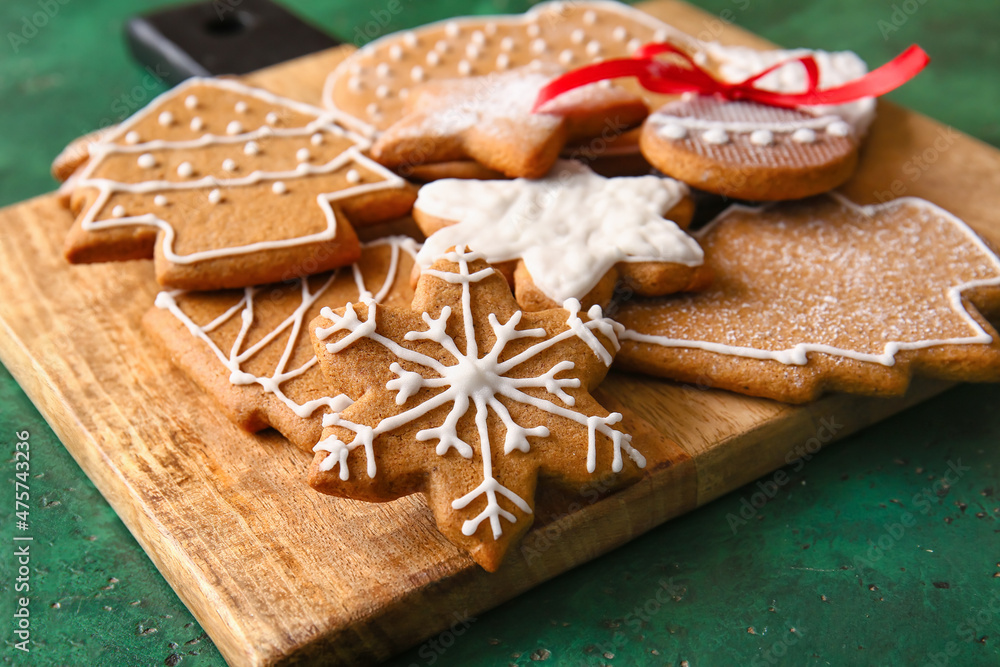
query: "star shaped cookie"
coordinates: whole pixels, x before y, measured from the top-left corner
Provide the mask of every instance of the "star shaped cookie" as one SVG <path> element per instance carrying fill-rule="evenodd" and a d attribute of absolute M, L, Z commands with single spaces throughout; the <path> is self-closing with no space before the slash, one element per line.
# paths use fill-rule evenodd
<path fill-rule="evenodd" d="M 394 218 L 407 213 L 416 195 L 410 185 L 361 153 L 369 143 L 334 114 L 225 79 L 192 79 L 159 97 L 120 126 L 86 147 L 86 159 L 69 178 L 70 207 L 78 216 L 66 240 L 66 257 L 74 263 L 154 258 L 158 282 L 165 286 L 188 289 L 226 288 L 280 281 L 353 263 L 360 255 L 360 245 L 351 224 L 365 224 Z"/>
<path fill-rule="evenodd" d="M 535 492 L 540 477 L 559 487 L 601 481 L 613 487 L 637 478 L 646 461 L 620 427 L 621 414 L 605 411 L 590 394 L 603 378 L 617 348 L 617 324 L 603 317 L 598 307 L 582 313 L 577 302 L 569 301 L 561 308 L 535 313 L 519 311 L 504 279 L 477 254 L 460 249 L 449 251 L 422 274 L 411 309 L 386 308 L 365 300 L 334 311 L 327 308 L 312 324 L 317 357 L 332 390 L 359 397 L 353 405 L 324 419 L 326 426 L 310 471 L 310 485 L 323 493 L 371 501 L 386 501 L 419 491 L 425 493 L 440 530 L 490 572 L 498 568 L 507 550 L 531 526 Z"/>
<path fill-rule="evenodd" d="M 902 395 L 914 374 L 957 381 L 1000 381 L 1000 337 L 981 313 L 1000 314 L 1000 259 L 963 221 L 922 199 L 904 198 L 862 208 L 838 195 L 826 195 L 809 200 L 758 209 L 731 207 L 698 234 L 716 278 L 709 288 L 700 294 L 624 303 L 614 317 L 627 328 L 616 363 L 627 369 L 685 381 L 694 381 L 738 392 L 796 403 L 815 399 L 826 390 L 877 395 Z"/>
<path fill-rule="evenodd" d="M 546 178 L 485 181 L 442 179 L 421 187 L 413 215 L 428 238 L 416 261 L 424 269 L 451 246 L 462 245 L 483 249 L 484 256 L 509 278 L 521 307 L 529 311 L 556 307 L 572 297 L 588 305 L 606 306 L 617 288 L 632 293 L 651 296 L 703 288 L 710 281 L 710 273 L 703 265 L 703 253 L 698 243 L 681 228 L 689 223 L 693 209 L 687 187 L 672 179 L 653 176 L 604 178 L 576 161 L 559 161 Z"/>
<path fill-rule="evenodd" d="M 430 82 L 413 88 L 406 102 L 406 113 L 399 121 L 384 131 L 372 147 L 372 157 L 408 177 L 413 168 L 420 165 L 471 159 L 482 165 L 511 177 L 539 178 L 548 172 L 567 143 L 597 136 L 611 123 L 619 131 L 640 123 L 648 112 L 641 98 L 620 88 L 592 85 L 569 92 L 532 114 L 532 107 L 539 90 L 564 70 L 557 66 L 541 64 L 483 76 Z"/>

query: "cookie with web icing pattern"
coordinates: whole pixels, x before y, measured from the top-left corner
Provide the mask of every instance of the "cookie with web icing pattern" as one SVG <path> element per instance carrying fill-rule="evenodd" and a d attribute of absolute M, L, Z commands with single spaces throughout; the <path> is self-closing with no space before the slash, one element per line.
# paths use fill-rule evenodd
<path fill-rule="evenodd" d="M 441 532 L 490 572 L 499 568 L 507 551 L 531 525 L 536 487 L 542 478 L 545 483 L 570 488 L 597 481 L 613 488 L 637 479 L 647 461 L 621 426 L 622 414 L 605 411 L 590 394 L 604 377 L 618 347 L 619 326 L 603 316 L 598 306 L 582 313 L 578 302 L 569 299 L 563 307 L 530 314 L 519 310 L 503 277 L 477 255 L 460 248 L 449 252 L 422 273 L 411 309 L 387 308 L 366 299 L 337 310 L 325 309 L 311 326 L 318 359 L 332 391 L 360 396 L 351 406 L 324 418 L 325 427 L 310 473 L 310 485 L 323 493 L 371 501 L 385 501 L 423 491 Z"/>
<path fill-rule="evenodd" d="M 382 304 L 405 308 L 414 297 L 409 277 L 419 245 L 407 236 L 387 236 L 364 244 L 361 259 L 352 266 L 283 283 L 228 290 L 206 291 L 172 290 L 161 292 L 143 319 L 144 330 L 169 354 L 173 362 L 214 398 L 228 418 L 243 429 L 253 432 L 269 427 L 276 429 L 297 447 L 309 452 L 321 435 L 323 414 L 348 406 L 356 396 L 329 394 L 315 357 L 307 325 L 326 307 L 337 308 L 364 296 Z"/>

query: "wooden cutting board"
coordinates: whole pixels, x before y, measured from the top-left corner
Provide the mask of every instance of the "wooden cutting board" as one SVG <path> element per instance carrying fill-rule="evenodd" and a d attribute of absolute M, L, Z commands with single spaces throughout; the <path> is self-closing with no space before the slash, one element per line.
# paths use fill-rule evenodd
<path fill-rule="evenodd" d="M 454 623 L 457 613 L 478 614 L 574 566 L 606 552 L 670 518 L 709 501 L 785 464 L 797 449 L 844 436 L 945 389 L 944 383 L 917 383 L 903 399 L 881 400 L 838 395 L 801 407 L 613 373 L 601 389 L 609 408 L 625 403 L 667 437 L 667 460 L 636 486 L 599 501 L 584 494 L 569 513 L 540 511 L 534 529 L 497 575 L 485 573 L 439 535 L 420 496 L 377 506 L 321 496 L 304 486 L 308 457 L 271 432 L 252 437 L 231 425 L 212 402 L 143 335 L 139 322 L 157 292 L 150 262 L 69 267 L 61 258 L 62 239 L 72 219 L 51 194 L 0 210 L 0 357 L 232 665 L 274 665 L 312 659 L 353 665 L 387 657 Z M 898 177 L 907 195 L 924 197 L 957 214 L 994 241 L 1000 240 L 1000 152 L 917 114 L 883 103 L 857 176 L 844 190 L 854 200 L 871 204 Z M 324 77 L 346 51 L 338 48 L 247 76 L 249 83 L 317 104 Z M 661 0 L 642 8 L 695 35 L 712 17 L 683 3 Z M 729 26 L 720 41 L 762 47 L 768 43 Z M 921 155 L 926 168 L 915 181 L 903 167 Z M 843 425 L 832 434 L 822 426 Z"/>

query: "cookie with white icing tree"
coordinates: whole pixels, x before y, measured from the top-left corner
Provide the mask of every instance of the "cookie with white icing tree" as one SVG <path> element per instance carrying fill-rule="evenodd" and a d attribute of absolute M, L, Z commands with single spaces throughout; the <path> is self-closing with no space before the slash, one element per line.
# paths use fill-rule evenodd
<path fill-rule="evenodd" d="M 379 303 L 399 307 L 409 306 L 413 296 L 410 274 L 418 244 L 408 237 L 390 236 L 364 244 L 360 261 L 350 267 L 284 283 L 249 287 L 244 289 L 195 292 L 176 290 L 161 292 L 143 319 L 144 328 L 169 354 L 174 362 L 215 400 L 234 423 L 252 433 L 268 427 L 275 428 L 296 446 L 309 452 L 321 435 L 323 414 L 348 406 L 354 397 L 330 394 L 315 357 L 307 325 L 326 307 L 337 308 L 367 295 Z"/>
<path fill-rule="evenodd" d="M 647 461 L 621 426 L 622 415 L 605 410 L 590 394 L 603 379 L 618 347 L 618 327 L 595 307 L 584 313 L 572 299 L 561 308 L 534 313 L 519 311 L 504 279 L 476 254 L 459 248 L 444 255 L 422 274 L 411 309 L 387 308 L 365 300 L 334 311 L 327 308 L 312 324 L 316 353 L 332 391 L 361 396 L 353 405 L 325 419 L 326 427 L 310 472 L 309 484 L 323 493 L 371 501 L 385 501 L 423 491 L 440 531 L 488 571 L 497 570 L 508 550 L 531 525 L 537 484 L 574 488 L 590 483 L 616 488 L 639 478 Z"/>
<path fill-rule="evenodd" d="M 351 264 L 360 257 L 360 244 L 352 226 L 384 221 L 407 214 L 416 196 L 412 186 L 362 153 L 370 144 L 357 130 L 365 130 L 354 120 L 229 80 L 192 79 L 153 100 L 151 104 L 97 140 L 78 148 L 63 165 L 79 163 L 63 189 L 77 218 L 66 240 L 65 253 L 71 263 L 85 263 L 154 258 L 157 280 L 165 287 L 201 290 L 247 286 L 295 278 Z"/>
<path fill-rule="evenodd" d="M 712 276 L 703 264 L 703 253 L 697 242 L 684 231 L 694 210 L 687 186 L 672 179 L 655 176 L 604 178 L 578 162 L 562 160 L 545 178 L 486 181 L 439 180 L 421 187 L 413 216 L 428 237 L 416 261 L 424 269 L 449 248 L 458 245 L 481 248 L 485 257 L 508 279 L 522 308 L 534 311 L 554 307 L 573 297 L 586 305 L 607 306 L 616 290 L 648 296 L 700 289 L 707 285 Z"/>
<path fill-rule="evenodd" d="M 614 317 L 626 327 L 616 365 L 629 370 L 795 403 L 813 400 L 827 390 L 883 396 L 904 394 L 913 375 L 957 381 L 1000 381 L 1000 338 L 985 316 L 1000 316 L 1000 257 L 962 221 L 925 200 L 904 197 L 878 206 L 860 207 L 837 195 L 824 195 L 807 201 L 776 204 L 760 209 L 736 206 L 727 210 L 697 235 L 716 278 L 705 292 L 666 299 L 636 299 L 622 305 Z"/>
<path fill-rule="evenodd" d="M 533 103 L 541 88 L 565 71 L 557 65 L 537 65 L 481 76 L 431 82 L 415 87 L 408 98 L 402 118 L 383 132 L 372 146 L 372 156 L 382 164 L 395 169 L 406 177 L 413 166 L 469 159 L 509 177 L 537 178 L 546 174 L 558 158 L 566 144 L 598 135 L 610 123 L 619 123 L 623 129 L 639 124 L 649 112 L 641 98 L 618 87 L 592 85 L 575 90 L 533 112 Z"/>
<path fill-rule="evenodd" d="M 698 189 L 738 199 L 769 201 L 801 198 L 829 191 L 844 183 L 854 172 L 862 139 L 874 115 L 875 101 L 871 97 L 838 106 L 806 106 L 795 109 L 780 108 L 749 101 L 727 101 L 713 97 L 688 95 L 683 99 L 670 102 L 653 112 L 644 124 L 640 140 L 641 152 L 655 168 Z M 806 70 L 795 58 L 812 55 L 819 70 L 819 89 L 841 85 L 866 74 L 866 65 L 855 54 L 800 50 L 757 51 L 741 47 L 726 47 L 712 43 L 695 53 L 695 60 L 730 84 L 741 81 L 781 62 L 787 63 L 755 82 L 755 88 L 792 94 L 806 90 Z"/>

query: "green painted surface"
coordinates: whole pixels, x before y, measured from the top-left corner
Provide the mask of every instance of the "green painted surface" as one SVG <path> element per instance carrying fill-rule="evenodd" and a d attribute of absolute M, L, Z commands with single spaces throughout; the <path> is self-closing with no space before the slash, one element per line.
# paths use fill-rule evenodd
<path fill-rule="evenodd" d="M 391 661 L 389 665 L 676 665 L 686 660 L 691 665 L 1000 665 L 1000 387 L 964 386 L 848 439 L 825 452 L 727 496 L 474 620 L 457 611 L 454 629 Z M 4 665 L 222 665 L 217 651 L 5 370 L 0 369 L 0 439 L 9 491 L 2 504 L 0 584 Z M 0 126 L 11 129 L 0 134 L 0 206 L 51 190 L 48 163 L 67 141 L 105 122 L 116 122 L 164 88 L 146 70 L 130 61 L 120 39 L 121 22 L 129 13 L 170 3 L 115 0 L 6 0 L 0 4 Z M 704 0 L 707 10 L 785 45 L 855 49 L 871 63 L 882 63 L 913 41 L 922 44 L 936 59 L 932 68 L 892 98 L 1000 146 L 1000 93 L 996 73 L 1000 26 L 995 0 L 815 3 Z M 299 14 L 349 39 L 389 2 L 286 0 Z M 31 535 L 31 654 L 15 650 L 16 565 L 12 535 Z M 385 30 L 389 31 L 454 14 L 523 8 L 525 2 L 404 2 Z M 17 531 L 13 503 L 15 431 L 30 431 L 30 529 Z M 15 53 L 11 39 L 48 6 L 60 8 Z M 710 37 L 719 24 L 708 20 L 701 37 Z"/>

